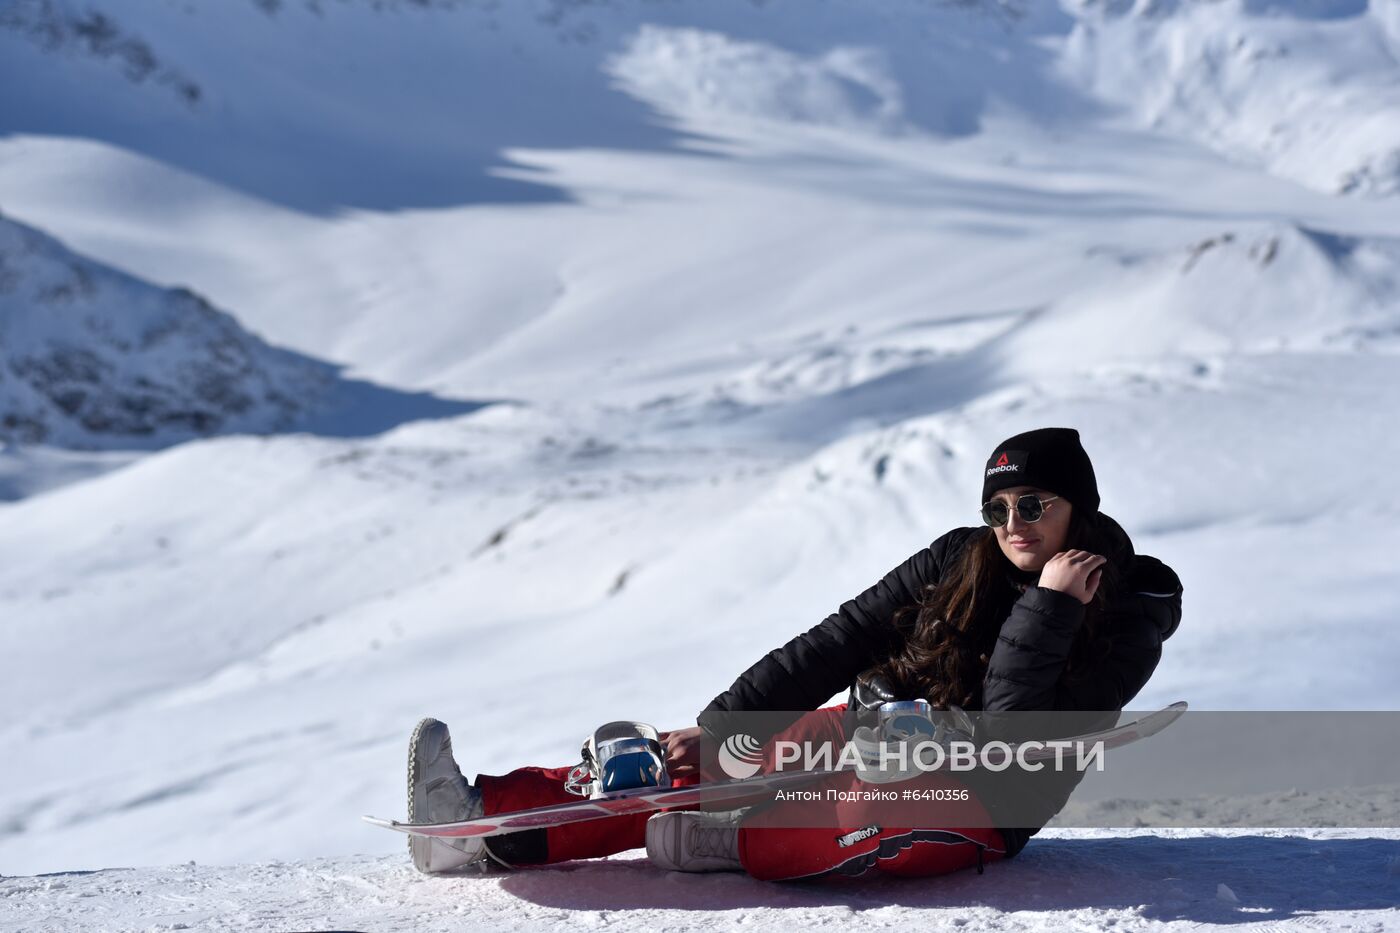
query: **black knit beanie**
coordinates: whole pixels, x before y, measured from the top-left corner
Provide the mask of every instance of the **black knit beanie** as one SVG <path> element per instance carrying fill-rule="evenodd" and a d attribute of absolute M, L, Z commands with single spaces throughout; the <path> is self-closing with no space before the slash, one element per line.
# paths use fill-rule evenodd
<path fill-rule="evenodd" d="M 997 446 L 986 464 L 981 502 L 989 501 L 997 491 L 1016 486 L 1034 486 L 1065 497 L 1077 508 L 1090 513 L 1097 512 L 1100 502 L 1093 466 L 1080 441 L 1078 431 L 1070 428 L 1043 428 L 1012 436 Z"/>

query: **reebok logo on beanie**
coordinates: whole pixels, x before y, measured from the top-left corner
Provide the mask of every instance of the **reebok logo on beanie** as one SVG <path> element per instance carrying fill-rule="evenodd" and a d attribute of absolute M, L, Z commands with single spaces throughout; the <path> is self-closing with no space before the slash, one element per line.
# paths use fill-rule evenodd
<path fill-rule="evenodd" d="M 994 455 L 994 464 L 987 468 L 985 478 L 989 479 L 1000 474 L 1019 474 L 1024 472 L 1028 455 L 1027 451 L 1003 451 L 998 455 Z"/>

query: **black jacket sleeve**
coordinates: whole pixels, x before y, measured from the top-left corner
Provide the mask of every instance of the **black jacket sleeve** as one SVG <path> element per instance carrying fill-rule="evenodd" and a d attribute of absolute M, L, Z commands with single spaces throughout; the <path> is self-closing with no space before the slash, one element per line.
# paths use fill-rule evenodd
<path fill-rule="evenodd" d="M 1144 686 L 1160 660 L 1163 640 L 1173 632 L 1181 619 L 1181 585 L 1174 572 L 1154 558 L 1139 556 L 1124 581 L 1123 592 L 1108 608 L 1102 621 L 1111 647 L 1092 669 L 1070 679 L 1064 676 L 1071 647 L 1084 618 L 1084 606 L 1071 596 L 1041 587 L 1029 587 L 1004 621 L 983 682 L 983 709 L 988 712 L 1032 710 L 1121 711 Z"/>
<path fill-rule="evenodd" d="M 896 567 L 861 594 L 848 601 L 818 625 L 764 656 L 736 679 L 732 686 L 713 700 L 696 721 L 717 739 L 729 733 L 721 724 L 725 713 L 756 711 L 792 711 L 794 721 L 801 712 L 812 710 L 836 693 L 849 687 L 856 675 L 892 655 L 902 646 L 904 636 L 892 622 L 896 610 L 919 602 L 926 586 L 937 582 L 974 528 L 952 530 Z M 775 718 L 772 728 L 783 728 Z"/>

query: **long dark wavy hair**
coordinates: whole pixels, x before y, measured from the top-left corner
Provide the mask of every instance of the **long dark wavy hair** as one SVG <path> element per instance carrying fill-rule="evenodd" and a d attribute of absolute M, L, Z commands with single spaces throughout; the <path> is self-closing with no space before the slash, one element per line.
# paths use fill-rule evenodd
<path fill-rule="evenodd" d="M 865 674 L 882 676 L 901 698 L 925 697 L 937 709 L 953 704 L 974 711 L 982 708 L 982 682 L 1003 622 L 1022 592 L 1018 584 L 1034 583 L 1034 575 L 1019 571 L 1001 551 L 992 528 L 983 528 L 974 534 L 952 566 L 944 571 L 939 582 L 926 588 L 918 603 L 895 612 L 894 625 L 908 634 L 902 651 Z M 1066 677 L 1078 677 L 1089 664 L 1105 655 L 1110 647 L 1101 622 L 1105 607 L 1111 602 L 1121 582 L 1115 549 L 1122 546 L 1110 538 L 1096 514 L 1083 515 L 1075 510 L 1068 526 L 1065 549 L 1081 549 L 1107 556 L 1094 599 L 1086 607 L 1086 618 L 1072 646 Z"/>

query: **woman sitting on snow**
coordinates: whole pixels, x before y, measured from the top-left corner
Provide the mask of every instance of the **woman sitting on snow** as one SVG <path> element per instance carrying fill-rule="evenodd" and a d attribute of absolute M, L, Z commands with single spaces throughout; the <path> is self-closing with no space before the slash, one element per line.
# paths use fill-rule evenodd
<path fill-rule="evenodd" d="M 751 711 L 810 711 L 778 736 L 795 741 L 844 741 L 844 705 L 817 709 L 818 704 L 857 681 L 895 699 L 926 698 L 936 707 L 954 706 L 991 713 L 1018 711 L 1120 711 L 1146 684 L 1181 616 L 1181 585 L 1174 571 L 1154 558 L 1136 554 L 1122 527 L 1101 512 L 1093 467 L 1073 429 L 1047 428 L 1016 435 L 996 447 L 983 472 L 982 527 L 956 528 L 944 534 L 821 623 L 755 663 L 699 715 L 697 726 L 662 734 L 675 784 L 696 782 L 701 735 L 723 740 L 725 718 Z M 611 854 L 644 845 L 653 863 L 679 871 L 742 870 L 768 881 L 860 874 L 874 870 L 903 875 L 935 875 L 1017 854 L 1038 827 L 998 827 L 974 797 L 969 804 L 980 818 L 923 828 L 858 825 L 820 828 L 777 825 L 761 807 L 727 813 L 675 811 L 621 816 L 482 839 L 410 838 L 414 865 L 424 872 L 450 871 L 488 860 L 507 866 L 535 865 Z M 447 727 L 427 718 L 418 725 L 410 744 L 409 822 L 445 822 L 578 800 L 563 789 L 570 769 L 529 767 L 467 783 L 453 760 Z M 1078 778 L 1037 784 L 1039 826 L 1062 807 Z"/>

